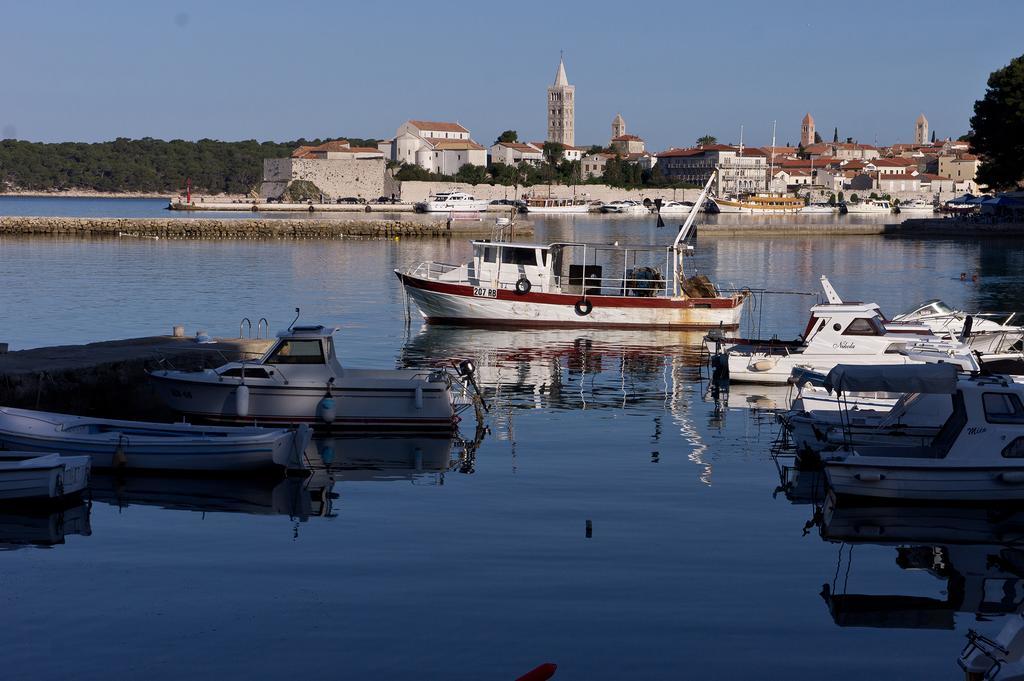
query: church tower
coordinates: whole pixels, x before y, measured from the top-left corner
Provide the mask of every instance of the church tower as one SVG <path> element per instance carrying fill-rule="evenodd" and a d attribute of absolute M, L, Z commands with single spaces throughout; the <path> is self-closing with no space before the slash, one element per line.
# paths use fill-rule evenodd
<path fill-rule="evenodd" d="M 547 141 L 557 142 L 567 146 L 574 146 L 574 87 L 568 83 L 563 60 L 561 58 L 554 83 L 547 91 L 548 95 L 547 108 Z"/>
<path fill-rule="evenodd" d="M 612 123 L 612 139 L 622 136 L 626 134 L 626 129 L 625 122 L 621 114 L 617 114 Z"/>
<path fill-rule="evenodd" d="M 917 145 L 924 145 L 929 143 L 929 124 L 927 119 L 922 112 L 916 120 L 914 143 Z"/>
<path fill-rule="evenodd" d="M 800 144 L 805 148 L 815 143 L 815 125 L 813 117 L 808 112 L 802 120 L 801 129 L 801 140 Z"/>

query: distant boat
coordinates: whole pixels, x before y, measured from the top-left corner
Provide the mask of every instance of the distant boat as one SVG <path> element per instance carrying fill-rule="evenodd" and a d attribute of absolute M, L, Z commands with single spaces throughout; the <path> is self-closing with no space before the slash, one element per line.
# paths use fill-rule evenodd
<path fill-rule="evenodd" d="M 650 209 L 643 204 L 633 200 L 622 200 L 602 204 L 601 208 L 602 212 L 610 213 L 631 214 L 645 214 L 650 212 Z"/>
<path fill-rule="evenodd" d="M 694 205 L 693 202 L 677 201 L 669 201 L 662 204 L 658 211 L 662 215 L 688 215 L 692 210 Z"/>
<path fill-rule="evenodd" d="M 776 214 L 795 213 L 805 206 L 802 198 L 784 196 L 751 196 L 744 199 L 731 199 L 715 197 L 710 200 L 711 205 L 717 208 L 717 212 L 724 213 L 759 214 Z"/>
<path fill-rule="evenodd" d="M 0 411 L 0 444 L 11 449 L 50 452 L 91 457 L 93 466 L 100 468 L 206 471 L 243 471 L 277 467 L 303 468 L 303 453 L 311 438 L 311 429 L 304 427 L 293 431 L 252 427 L 203 427 L 185 423 L 157 423 L 113 420 L 2 407 Z"/>
<path fill-rule="evenodd" d="M 834 214 L 838 212 L 838 207 L 825 204 L 810 204 L 799 209 L 798 214 Z"/>
<path fill-rule="evenodd" d="M 57 500 L 78 494 L 89 485 L 90 461 L 89 456 L 61 456 L 56 453 L 42 453 L 35 451 L 1 451 L 0 456 L 0 501 L 19 500 Z"/>
<path fill-rule="evenodd" d="M 526 201 L 526 213 L 549 214 L 582 213 L 587 213 L 590 208 L 589 202 L 583 199 L 561 198 L 533 198 Z"/>
<path fill-rule="evenodd" d="M 845 203 L 847 214 L 887 214 L 892 213 L 892 206 L 889 201 L 873 199 L 852 203 Z"/>
<path fill-rule="evenodd" d="M 935 208 L 933 204 L 918 199 L 899 203 L 897 208 L 900 213 L 931 213 L 935 212 Z"/>
<path fill-rule="evenodd" d="M 414 208 L 419 212 L 433 213 L 464 212 L 481 212 L 487 209 L 489 201 L 477 199 L 472 195 L 462 192 L 442 192 L 434 195 L 427 201 L 415 204 Z"/>

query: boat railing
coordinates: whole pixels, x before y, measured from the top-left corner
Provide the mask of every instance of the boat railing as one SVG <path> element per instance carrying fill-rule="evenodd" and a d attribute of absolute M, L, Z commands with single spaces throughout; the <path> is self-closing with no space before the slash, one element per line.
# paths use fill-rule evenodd
<path fill-rule="evenodd" d="M 435 279 L 450 272 L 460 269 L 460 265 L 427 261 L 419 264 L 411 273 L 412 276 L 428 279 Z M 467 281 L 459 280 L 453 280 L 453 283 L 468 283 Z"/>

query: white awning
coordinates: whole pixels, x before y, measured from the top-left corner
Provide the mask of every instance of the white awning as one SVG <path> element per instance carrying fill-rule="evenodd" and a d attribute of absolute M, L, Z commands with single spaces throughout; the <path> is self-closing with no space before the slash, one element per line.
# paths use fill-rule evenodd
<path fill-rule="evenodd" d="M 956 391 L 957 377 L 960 367 L 954 364 L 942 363 L 890 365 L 836 365 L 827 375 L 823 386 L 830 392 L 864 392 L 879 391 L 901 393 L 951 394 Z"/>

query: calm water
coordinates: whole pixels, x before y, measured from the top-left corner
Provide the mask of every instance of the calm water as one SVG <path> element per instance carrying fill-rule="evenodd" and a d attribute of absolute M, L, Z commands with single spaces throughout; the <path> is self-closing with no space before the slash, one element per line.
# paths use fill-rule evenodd
<path fill-rule="evenodd" d="M 856 509 L 829 514 L 825 534 L 804 531 L 815 507 L 772 496 L 778 481 L 768 449 L 777 431 L 769 413 L 749 408 L 785 398 L 766 389 L 734 390 L 724 402 L 705 397 L 694 334 L 671 332 L 491 331 L 403 325 L 404 301 L 391 270 L 428 258 L 457 263 L 468 254 L 466 244 L 407 240 L 295 243 L 0 239 L 0 339 L 17 348 L 164 333 L 175 323 L 232 336 L 241 316 L 267 316 L 275 329 L 286 326 L 298 305 L 306 322 L 340 323 L 343 362 L 396 367 L 472 356 L 493 404 L 490 432 L 477 447 L 437 440 L 338 440 L 333 467 L 304 482 L 97 477 L 92 503 L 59 514 L 0 512 L 0 539 L 15 549 L 0 555 L 2 678 L 262 678 L 319 674 L 357 678 L 512 679 L 546 660 L 560 665 L 556 679 L 781 678 L 960 678 L 955 662 L 969 626 L 995 633 L 1019 590 L 1017 549 L 1002 545 L 1010 520 L 962 510 Z M 815 294 L 823 272 L 848 299 L 877 300 L 890 315 L 930 296 L 970 309 L 1021 310 L 1022 250 L 1010 243 L 869 238 L 701 238 L 689 266 L 722 283 Z M 641 220 L 539 220 L 537 238 L 668 242 L 672 235 Z M 799 334 L 814 296 L 766 295 L 751 315 L 764 333 Z M 900 527 L 887 535 L 863 538 L 872 527 Z M 969 526 L 974 532 L 966 543 L 953 530 Z M 980 274 L 977 283 L 959 281 L 960 272 Z"/>

